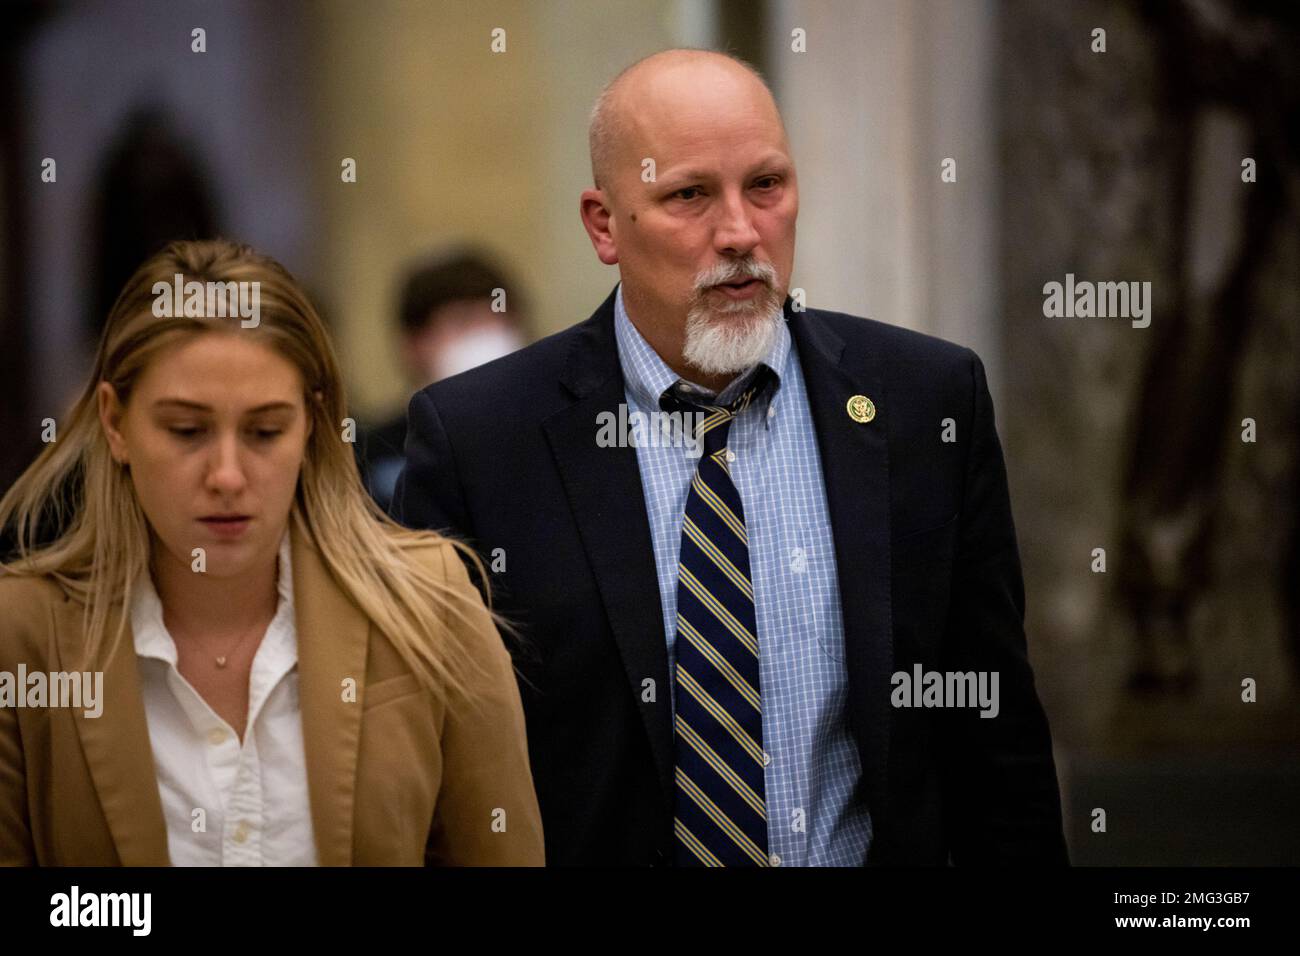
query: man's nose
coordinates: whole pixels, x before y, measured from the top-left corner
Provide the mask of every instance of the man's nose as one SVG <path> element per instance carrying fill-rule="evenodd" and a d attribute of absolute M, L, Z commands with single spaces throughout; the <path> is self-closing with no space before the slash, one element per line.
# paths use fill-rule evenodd
<path fill-rule="evenodd" d="M 237 435 L 232 433 L 220 436 L 214 444 L 207 477 L 207 484 L 210 490 L 226 494 L 241 492 L 247 483 L 240 457 L 240 449 Z"/>
<path fill-rule="evenodd" d="M 723 255 L 742 257 L 748 255 L 759 243 L 761 238 L 753 222 L 751 207 L 740 194 L 731 194 L 724 197 L 714 235 L 715 251 Z"/>

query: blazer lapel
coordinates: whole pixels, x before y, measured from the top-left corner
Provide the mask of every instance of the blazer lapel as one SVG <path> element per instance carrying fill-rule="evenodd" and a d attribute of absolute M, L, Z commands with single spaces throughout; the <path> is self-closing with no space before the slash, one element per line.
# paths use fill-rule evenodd
<path fill-rule="evenodd" d="M 121 863 L 125 866 L 166 866 L 170 864 L 166 830 L 140 684 L 132 631 L 129 619 L 109 661 L 98 665 L 103 672 L 102 711 L 99 717 L 87 717 L 81 708 L 73 708 L 72 715 L 89 771 Z M 84 666 L 82 603 L 68 599 L 60 606 L 59 655 L 63 670 L 81 670 Z M 110 641 L 127 611 L 117 604 L 108 616 L 106 635 Z"/>
<path fill-rule="evenodd" d="M 291 534 L 301 712 L 314 836 L 320 865 L 346 865 L 352 862 L 353 812 L 369 628 L 368 618 L 343 594 L 295 519 Z M 75 708 L 73 716 L 90 772 L 123 866 L 169 866 L 166 828 L 141 692 L 130 620 L 111 659 L 104 666 L 102 716 L 91 719 Z M 61 607 L 60 657 L 65 669 L 81 668 L 82 636 L 81 604 L 66 600 Z M 343 700 L 344 679 L 356 680 L 356 703 Z M 119 606 L 109 617 L 110 636 L 124 611 Z"/>
<path fill-rule="evenodd" d="M 671 808 L 673 761 L 670 693 L 666 647 L 653 548 L 636 451 L 633 447 L 601 448 L 596 443 L 597 415 L 604 410 L 616 413 L 626 398 L 613 327 L 615 296 L 614 292 L 579 330 L 561 382 L 574 398 L 573 404 L 544 421 L 544 426 L 616 641 L 649 738 L 665 804 Z M 641 702 L 644 679 L 653 678 L 657 690 L 655 703 Z"/>
<path fill-rule="evenodd" d="M 300 704 L 312 821 L 319 865 L 340 866 L 352 863 L 355 792 L 370 621 L 341 590 L 295 515 L 290 533 L 298 656 Z M 344 699 L 345 680 L 355 681 L 355 699 Z"/>
<path fill-rule="evenodd" d="M 890 410 L 881 364 L 873 355 L 856 356 L 850 369 L 843 340 L 813 311 L 794 313 L 786 310 L 806 382 L 822 465 L 836 559 L 844 626 L 846 662 L 850 686 L 850 720 L 861 754 L 869 808 L 878 821 L 884 812 L 892 710 L 889 705 L 893 656 L 891 593 L 890 494 L 887 433 Z M 849 416 L 846 404 L 853 395 L 865 395 L 878 409 L 873 421 L 861 424 Z"/>

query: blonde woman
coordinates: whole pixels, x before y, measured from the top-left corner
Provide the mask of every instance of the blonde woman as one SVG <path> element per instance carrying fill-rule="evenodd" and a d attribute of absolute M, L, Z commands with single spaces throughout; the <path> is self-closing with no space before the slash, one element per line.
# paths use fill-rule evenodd
<path fill-rule="evenodd" d="M 508 653 L 451 540 L 401 529 L 370 504 L 344 433 L 346 409 L 337 363 L 321 320 L 291 276 L 277 262 L 231 242 L 177 242 L 140 267 L 110 312 L 90 383 L 46 450 L 0 501 L 0 525 L 18 538 L 18 552 L 0 574 L 0 863 L 58 865 L 541 865 L 543 843 L 520 702 Z"/>

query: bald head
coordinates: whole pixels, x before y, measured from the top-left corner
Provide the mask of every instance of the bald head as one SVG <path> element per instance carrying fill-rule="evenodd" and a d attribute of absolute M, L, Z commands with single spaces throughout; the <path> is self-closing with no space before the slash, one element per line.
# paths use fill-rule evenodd
<path fill-rule="evenodd" d="M 639 173 L 641 159 L 655 156 L 655 143 L 648 141 L 656 119 L 664 121 L 683 111 L 719 111 L 724 115 L 743 106 L 768 115 L 785 139 L 784 127 L 767 83 L 753 66 L 734 56 L 713 51 L 681 48 L 662 51 L 641 59 L 619 73 L 598 96 L 592 111 L 589 129 L 589 144 L 594 184 L 599 189 L 610 190 L 617 178 L 612 172 L 617 164 L 628 163 Z"/>

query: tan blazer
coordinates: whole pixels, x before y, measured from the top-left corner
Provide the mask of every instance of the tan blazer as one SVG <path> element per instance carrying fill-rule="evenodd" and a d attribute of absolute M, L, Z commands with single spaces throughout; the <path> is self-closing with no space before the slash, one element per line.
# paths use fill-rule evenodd
<path fill-rule="evenodd" d="M 334 581 L 314 547 L 294 529 L 291 538 L 301 708 L 312 820 L 320 865 L 543 865 L 541 823 L 529 767 L 521 704 L 508 655 L 459 558 L 445 541 L 418 548 L 414 553 L 456 587 L 472 609 L 473 628 L 460 627 L 461 642 L 490 677 L 477 679 L 470 693 L 480 708 L 461 697 L 446 699 L 423 688 L 394 648 Z M 126 631 L 103 675 L 101 716 L 88 719 L 81 708 L 0 708 L 0 865 L 169 865 L 168 844 L 128 618 Z M 82 605 L 51 578 L 0 576 L 0 669 L 17 676 L 20 661 L 30 672 L 79 671 L 83 644 Z M 344 679 L 356 680 L 356 702 L 344 701 Z"/>

